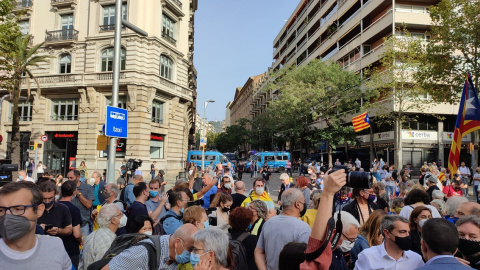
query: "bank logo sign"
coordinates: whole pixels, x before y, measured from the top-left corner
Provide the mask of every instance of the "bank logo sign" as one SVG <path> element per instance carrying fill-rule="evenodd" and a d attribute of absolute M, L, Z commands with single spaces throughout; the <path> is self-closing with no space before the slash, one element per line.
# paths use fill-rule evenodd
<path fill-rule="evenodd" d="M 432 140 L 437 141 L 438 139 L 438 134 L 437 132 L 429 131 L 402 131 L 402 139 L 409 140 Z"/>

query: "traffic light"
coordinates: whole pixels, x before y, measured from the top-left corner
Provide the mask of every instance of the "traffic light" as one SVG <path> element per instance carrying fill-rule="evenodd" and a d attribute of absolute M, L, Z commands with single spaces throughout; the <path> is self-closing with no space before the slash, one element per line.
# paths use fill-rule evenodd
<path fill-rule="evenodd" d="M 468 153 L 472 153 L 472 150 L 473 152 L 475 147 L 474 144 L 470 142 L 467 146 Z"/>
<path fill-rule="evenodd" d="M 29 149 L 32 150 L 36 150 L 37 146 L 37 143 L 34 141 L 29 141 Z"/>

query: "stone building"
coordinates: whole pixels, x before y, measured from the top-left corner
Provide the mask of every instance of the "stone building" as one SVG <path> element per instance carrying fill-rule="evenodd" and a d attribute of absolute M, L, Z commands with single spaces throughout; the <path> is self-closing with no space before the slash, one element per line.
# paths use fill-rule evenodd
<path fill-rule="evenodd" d="M 102 127 L 105 123 L 106 106 L 111 104 L 115 9 L 115 0 L 20 0 L 17 9 L 27 11 L 20 22 L 22 33 L 33 35 L 33 44 L 45 42 L 39 53 L 50 55 L 50 62 L 32 70 L 41 86 L 41 93 L 32 79 L 32 97 L 19 105 L 21 132 L 22 168 L 27 158 L 33 158 L 35 153 L 28 153 L 28 140 L 34 140 L 43 145 L 38 150 L 38 159 L 55 172 L 66 174 L 76 158 L 77 165 L 84 160 L 90 172 L 106 169 L 108 151 L 97 151 L 97 136 L 103 134 Z M 127 28 L 122 28 L 122 39 L 119 107 L 128 109 L 128 138 L 119 140 L 116 150 L 117 168 L 123 159 L 138 158 L 143 160 L 142 170 L 148 173 L 151 161 L 157 161 L 157 168 L 175 172 L 183 167 L 189 144 L 194 144 L 194 125 L 196 110 L 196 72 L 193 62 L 194 38 L 194 17 L 198 0 L 125 0 L 123 4 L 122 17 L 147 32 L 149 37 L 143 37 Z M 10 141 L 11 121 L 11 104 L 5 100 L 2 105 L 0 134 Z M 10 156 L 8 142 L 0 145 L 0 158 Z M 44 134 L 48 136 L 48 141 L 42 143 L 39 138 Z M 26 88 L 28 82 L 24 79 L 22 86 Z"/>

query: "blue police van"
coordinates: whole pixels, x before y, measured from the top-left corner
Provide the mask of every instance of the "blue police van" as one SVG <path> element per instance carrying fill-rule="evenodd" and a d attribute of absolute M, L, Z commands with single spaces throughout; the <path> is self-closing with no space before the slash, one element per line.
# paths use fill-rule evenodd
<path fill-rule="evenodd" d="M 289 152 L 259 152 L 252 157 L 245 165 L 247 172 L 251 172 L 251 162 L 256 161 L 258 169 L 262 168 L 266 162 L 270 170 L 275 170 L 281 172 L 286 171 L 287 161 L 291 161 L 290 154 Z"/>
<path fill-rule="evenodd" d="M 204 163 L 205 167 L 206 167 L 213 163 L 213 169 L 217 164 L 221 163 L 225 167 L 229 161 L 230 162 L 233 169 L 235 170 L 235 168 L 234 163 L 229 160 L 225 155 L 217 151 L 206 151 L 205 154 L 205 159 Z M 201 167 L 202 159 L 202 151 L 200 150 L 192 150 L 188 152 L 187 161 L 190 165 L 190 163 L 194 163 L 197 167 Z"/>

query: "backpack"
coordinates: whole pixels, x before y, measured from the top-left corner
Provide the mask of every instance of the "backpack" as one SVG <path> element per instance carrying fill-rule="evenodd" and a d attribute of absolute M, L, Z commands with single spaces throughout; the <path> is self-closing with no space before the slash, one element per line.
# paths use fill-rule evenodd
<path fill-rule="evenodd" d="M 183 219 L 183 215 L 181 216 L 179 216 L 171 214 L 168 214 L 166 215 L 160 219 L 160 220 L 154 228 L 154 234 L 157 235 L 167 235 L 167 234 L 164 229 L 163 224 L 166 219 L 170 217 L 173 217 L 178 220 L 182 220 Z"/>
<path fill-rule="evenodd" d="M 93 263 L 88 266 L 87 270 L 100 270 L 110 262 L 112 258 L 119 254 L 123 251 L 133 246 L 137 246 L 139 245 L 143 246 L 147 249 L 148 257 L 148 261 L 149 269 L 158 269 L 160 264 L 161 250 L 160 238 L 157 236 L 150 236 L 142 234 L 135 233 L 131 234 L 126 234 L 117 236 L 101 260 L 97 261 Z M 146 239 L 150 239 L 153 243 L 145 242 L 139 242 Z"/>
<path fill-rule="evenodd" d="M 229 244 L 231 252 L 232 253 L 235 270 L 249 270 L 247 257 L 245 248 L 242 242 L 244 240 L 251 234 L 247 232 L 243 232 L 237 239 L 232 239 L 230 234 L 229 237 Z"/>

